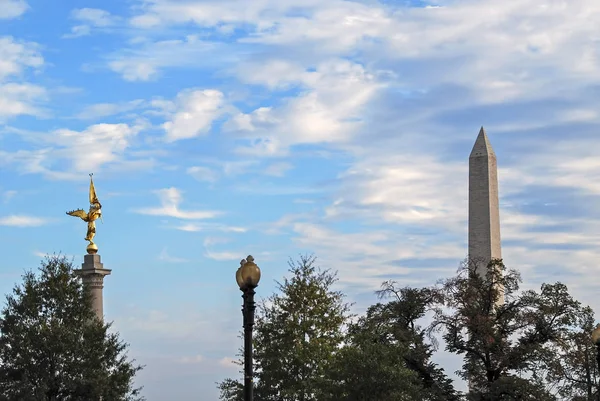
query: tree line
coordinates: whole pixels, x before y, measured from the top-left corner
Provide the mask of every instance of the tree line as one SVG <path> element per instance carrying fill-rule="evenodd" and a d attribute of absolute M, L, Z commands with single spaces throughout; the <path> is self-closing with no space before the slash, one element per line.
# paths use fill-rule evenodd
<path fill-rule="evenodd" d="M 441 281 L 435 286 L 420 288 L 403 287 L 392 281 L 385 281 L 378 292 L 379 302 L 369 307 L 363 316 L 353 316 L 344 294 L 333 289 L 337 273 L 317 267 L 315 256 L 301 256 L 298 261 L 290 261 L 289 277 L 278 283 L 278 292 L 258 304 L 254 338 L 255 401 L 494 401 L 498 400 L 567 401 L 589 401 L 598 399 L 599 372 L 596 363 L 596 346 L 592 343 L 590 334 L 594 327 L 594 312 L 572 297 L 563 283 L 542 284 L 538 291 L 519 289 L 522 282 L 519 272 L 506 268 L 500 259 L 491 261 L 486 278 L 476 274 L 473 265 L 465 262 L 453 277 Z M 441 350 L 463 357 L 463 364 L 456 374 L 468 384 L 469 391 L 458 391 L 445 370 L 432 361 L 432 356 Z M 218 383 L 222 401 L 243 401 L 241 381 L 230 378 Z"/>
<path fill-rule="evenodd" d="M 486 278 L 479 276 L 467 262 L 454 275 L 434 286 L 419 288 L 404 287 L 393 281 L 385 281 L 378 292 L 379 302 L 370 306 L 362 316 L 353 315 L 345 294 L 334 289 L 337 273 L 317 267 L 315 256 L 302 256 L 296 261 L 290 261 L 289 275 L 278 283 L 278 291 L 258 304 L 254 338 L 256 383 L 255 401 L 464 401 L 528 400 L 535 401 L 598 401 L 599 373 L 596 363 L 596 347 L 589 336 L 595 324 L 594 311 L 573 298 L 563 283 L 542 284 L 539 290 L 520 290 L 521 278 L 517 271 L 506 268 L 500 259 L 491 261 Z M 94 318 L 90 295 L 73 271 L 73 265 L 63 257 L 52 256 L 43 261 L 38 272 L 25 272 L 22 283 L 15 286 L 0 313 L 0 401 L 86 401 L 93 400 L 116 401 L 143 400 L 139 388 L 134 387 L 134 376 L 143 368 L 127 357 L 128 345 L 104 323 Z M 445 370 L 432 361 L 435 354 L 443 351 L 462 356 L 463 363 L 457 374 L 468 385 L 469 391 L 460 391 Z M 241 380 L 230 378 L 218 383 L 222 401 L 243 401 Z"/>

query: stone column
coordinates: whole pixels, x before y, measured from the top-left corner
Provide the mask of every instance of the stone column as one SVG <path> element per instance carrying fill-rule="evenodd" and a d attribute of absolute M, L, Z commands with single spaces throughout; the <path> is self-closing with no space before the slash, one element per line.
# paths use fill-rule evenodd
<path fill-rule="evenodd" d="M 75 270 L 75 273 L 81 277 L 84 285 L 85 285 L 90 289 L 92 297 L 92 306 L 97 318 L 101 321 L 103 321 L 103 281 L 105 276 L 110 274 L 111 270 L 103 268 L 101 261 L 100 255 L 96 254 L 86 254 L 84 257 L 84 262 L 81 269 Z"/>

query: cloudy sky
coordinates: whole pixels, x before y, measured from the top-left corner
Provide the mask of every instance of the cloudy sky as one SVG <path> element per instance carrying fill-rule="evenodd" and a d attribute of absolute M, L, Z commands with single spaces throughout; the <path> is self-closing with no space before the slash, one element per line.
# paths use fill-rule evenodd
<path fill-rule="evenodd" d="M 600 3 L 596 0 L 446 0 L 435 1 L 357 0 L 103 0 L 77 1 L 0 0 L 0 293 L 8 292 L 26 268 L 35 268 L 45 253 L 61 252 L 81 264 L 85 250 L 85 223 L 64 213 L 75 208 L 87 208 L 88 173 L 93 172 L 104 215 L 96 238 L 105 266 L 114 272 L 105 281 L 105 314 L 131 345 L 131 355 L 147 367 L 138 378 L 148 400 L 217 400 L 215 382 L 237 374 L 238 368 L 230 363 L 241 343 L 236 337 L 241 326 L 240 293 L 233 278 L 240 259 L 251 252 L 264 273 L 258 295 L 269 295 L 286 271 L 287 258 L 314 251 L 322 267 L 339 270 L 340 285 L 359 311 L 377 300 L 373 294 L 383 280 L 394 279 L 402 285 L 427 285 L 453 274 L 466 253 L 468 155 L 481 125 L 485 126 L 498 157 L 503 253 L 507 266 L 520 269 L 528 289 L 546 281 L 564 281 L 579 300 L 597 307 L 600 230 L 600 61 Z M 451 371 L 460 363 L 443 359 Z"/>

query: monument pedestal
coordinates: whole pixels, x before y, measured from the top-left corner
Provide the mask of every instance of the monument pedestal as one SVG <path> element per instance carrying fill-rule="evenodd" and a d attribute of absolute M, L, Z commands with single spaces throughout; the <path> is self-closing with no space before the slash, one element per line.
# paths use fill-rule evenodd
<path fill-rule="evenodd" d="M 111 270 L 103 268 L 101 261 L 100 255 L 96 254 L 88 254 L 84 256 L 84 262 L 81 269 L 73 271 L 82 278 L 83 284 L 89 288 L 92 296 L 92 306 L 97 318 L 101 321 L 103 321 L 103 284 L 104 276 L 111 274 Z"/>

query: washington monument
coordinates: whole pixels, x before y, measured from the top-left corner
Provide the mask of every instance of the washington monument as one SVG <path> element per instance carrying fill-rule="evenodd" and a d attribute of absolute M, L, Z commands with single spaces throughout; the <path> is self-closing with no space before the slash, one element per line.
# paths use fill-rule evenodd
<path fill-rule="evenodd" d="M 501 245 L 499 212 L 497 165 L 496 156 L 483 127 L 481 128 L 469 158 L 469 212 L 468 235 L 468 251 L 469 263 L 476 265 L 476 272 L 481 276 L 485 277 L 488 264 L 492 259 L 501 259 Z"/>

